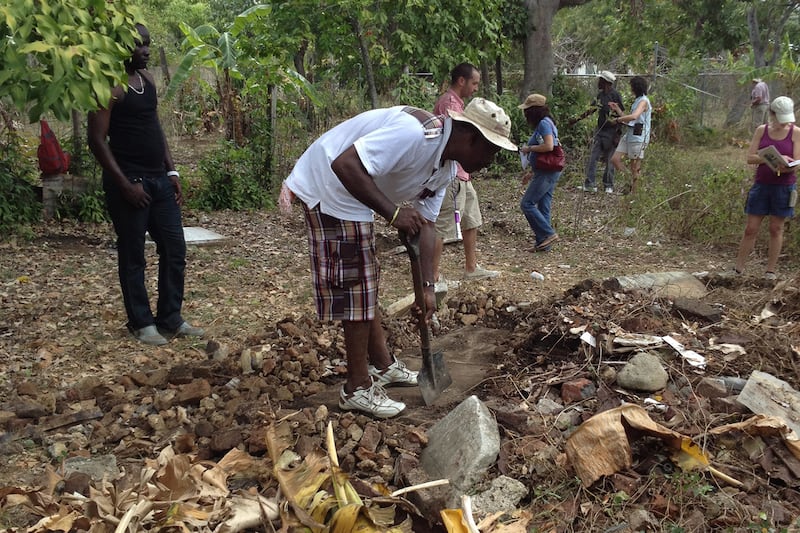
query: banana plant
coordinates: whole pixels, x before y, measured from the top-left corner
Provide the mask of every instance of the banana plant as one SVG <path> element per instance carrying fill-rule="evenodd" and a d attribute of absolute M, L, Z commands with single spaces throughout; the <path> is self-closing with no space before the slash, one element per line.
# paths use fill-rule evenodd
<path fill-rule="evenodd" d="M 280 93 L 297 92 L 316 102 L 317 98 L 310 83 L 301 75 L 288 66 L 292 61 L 285 53 L 270 46 L 270 38 L 273 33 L 269 18 L 272 11 L 272 5 L 256 5 L 237 16 L 224 32 L 207 23 L 193 28 L 181 22 L 180 28 L 184 36 L 183 48 L 186 52 L 171 80 L 165 96 L 169 99 L 174 97 L 190 78 L 209 92 L 219 104 L 225 126 L 226 138 L 238 144 L 243 144 L 248 100 L 256 100 L 269 87 L 276 87 Z M 214 72 L 213 84 L 197 73 L 201 68 Z"/>

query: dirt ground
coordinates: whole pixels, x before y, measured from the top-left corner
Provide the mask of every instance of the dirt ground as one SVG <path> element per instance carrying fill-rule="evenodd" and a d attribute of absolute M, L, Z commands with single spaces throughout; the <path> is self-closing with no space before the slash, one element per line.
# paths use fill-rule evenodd
<path fill-rule="evenodd" d="M 34 525 L 44 516 L 88 515 L 85 502 L 65 498 L 64 482 L 94 499 L 114 491 L 98 482 L 67 477 L 63 466 L 72 457 L 115 456 L 120 472 L 117 489 L 167 450 L 211 465 L 234 449 L 244 450 L 261 466 L 227 481 L 230 489 L 277 495 L 267 445 L 268 427 L 285 418 L 293 419 L 294 449 L 302 458 L 324 442 L 323 423 L 332 421 L 342 467 L 365 493 L 377 483 L 394 490 L 415 482 L 425 431 L 471 394 L 479 396 L 497 419 L 501 437 L 500 457 L 486 475 L 486 483 L 504 474 L 525 484 L 529 494 L 483 531 L 511 527 L 531 531 L 791 531 L 800 516 L 800 466 L 776 435 L 759 437 L 760 447 L 737 447 L 742 436 L 712 436 L 710 429 L 750 419 L 754 414 L 724 394 L 703 393 L 702 378 L 747 378 L 758 369 L 799 388 L 797 261 L 781 258 L 781 282 L 763 280 L 764 251 L 760 245 L 744 278 L 718 275 L 730 267 L 735 249 L 714 249 L 623 230 L 612 222 L 626 196 L 581 193 L 565 178 L 554 200 L 554 217 L 562 240 L 548 253 L 529 253 L 530 233 L 517 205 L 522 192 L 514 178 L 477 177 L 485 221 L 479 235 L 479 262 L 502 272 L 501 277 L 452 285 L 440 309 L 433 344 L 446 355 L 455 383 L 433 406 L 425 407 L 417 389 L 391 389 L 390 395 L 408 402 L 408 410 L 394 420 L 378 421 L 338 410 L 337 395 L 344 371 L 343 342 L 339 325 L 317 323 L 313 313 L 304 226 L 299 209 L 290 218 L 275 212 L 185 212 L 184 226 L 200 226 L 226 236 L 221 244 L 189 247 L 184 317 L 207 330 L 203 340 L 174 339 L 165 347 L 144 347 L 125 334 L 112 227 L 50 222 L 37 227 L 33 241 L 5 238 L 0 246 L 0 420 L 6 426 L 0 438 L 0 526 L 16 531 L 47 531 Z M 721 471 L 741 482 L 733 485 L 705 471 L 682 471 L 669 460 L 670 451 L 661 439 L 631 437 L 632 464 L 589 485 L 582 484 L 566 455 L 566 440 L 593 415 L 627 403 L 647 407 L 646 398 L 659 403 L 647 411 L 654 422 L 697 441 Z M 622 389 L 615 381 L 616 373 L 635 351 L 614 346 L 613 338 L 626 334 L 670 335 L 708 359 L 704 370 L 689 365 L 672 349 L 657 348 L 669 377 L 667 387 L 652 394 Z M 676 271 L 697 274 L 705 293 L 695 299 L 719 314 L 714 321 L 679 311 L 674 298 L 642 289 L 626 290 L 608 279 L 619 276 Z M 407 256 L 396 251 L 401 242 L 381 221 L 376 226 L 382 266 L 381 302 L 385 308 L 412 292 Z M 419 336 L 406 316 L 386 317 L 390 348 L 413 367 L 419 367 Z M 446 246 L 443 267 L 448 280 L 461 279 L 464 252 L 458 243 Z M 408 497 L 424 517 L 414 521 L 416 531 L 441 529 L 439 515 L 419 497 Z M 595 392 L 579 398 L 565 396 L 566 385 L 587 379 Z M 164 528 L 169 520 L 155 513 L 139 526 L 144 530 Z M 543 398 L 563 403 L 560 413 L 546 413 L 539 409 Z M 150 249 L 148 279 L 155 295 L 155 250 Z M 579 339 L 588 330 L 602 347 L 593 349 Z M 75 518 L 64 531 L 79 531 L 87 524 Z M 717 351 L 713 345 L 740 346 L 743 352 Z M 185 520 L 186 531 L 212 531 Z M 377 434 L 373 447 L 365 446 L 365 434 Z M 545 277 L 540 282 L 529 275 L 535 270 Z M 116 507 L 117 521 L 129 508 Z M 195 505 L 215 506 L 199 497 Z"/>

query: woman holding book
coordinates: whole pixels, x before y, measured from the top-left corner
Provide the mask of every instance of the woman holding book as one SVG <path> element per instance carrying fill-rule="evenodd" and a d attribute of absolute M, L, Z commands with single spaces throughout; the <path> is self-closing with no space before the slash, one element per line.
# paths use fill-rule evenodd
<path fill-rule="evenodd" d="M 769 234 L 768 257 L 765 278 L 772 280 L 777 278 L 775 271 L 783 240 L 784 223 L 786 219 L 793 216 L 797 196 L 795 171 L 787 164 L 800 159 L 800 129 L 795 127 L 794 103 L 790 98 L 782 96 L 774 99 L 770 104 L 768 122 L 756 128 L 747 153 L 747 163 L 757 165 L 754 182 L 748 194 L 745 206 L 747 218 L 744 234 L 741 241 L 734 269 L 737 274 L 742 273 L 746 262 L 754 247 L 756 238 L 762 221 L 765 217 L 769 217 Z M 779 164 L 773 169 L 759 152 L 772 145 L 784 157 L 786 164 Z"/>

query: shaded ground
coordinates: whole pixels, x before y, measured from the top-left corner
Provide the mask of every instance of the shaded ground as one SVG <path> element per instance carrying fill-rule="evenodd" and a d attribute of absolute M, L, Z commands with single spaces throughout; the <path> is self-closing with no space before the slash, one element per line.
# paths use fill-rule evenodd
<path fill-rule="evenodd" d="M 433 346 L 446 352 L 456 384 L 433 407 L 424 407 L 417 389 L 391 390 L 390 395 L 406 400 L 410 408 L 395 420 L 378 422 L 338 410 L 336 396 L 344 372 L 342 335 L 336 324 L 320 324 L 313 318 L 304 227 L 299 211 L 287 219 L 276 213 L 186 213 L 184 225 L 205 227 L 229 237 L 225 245 L 190 247 L 185 316 L 208 330 L 204 341 L 179 339 L 162 348 L 143 347 L 126 335 L 110 226 L 41 225 L 34 241 L 4 240 L 0 247 L 0 412 L 6 432 L 1 439 L 0 486 L 49 492 L 37 513 L 54 513 L 61 493 L 46 482 L 46 465 L 58 472 L 67 457 L 114 454 L 119 468 L 132 477 L 167 447 L 198 460 L 217 461 L 233 447 L 248 451 L 261 465 L 229 483 L 231 490 L 252 487 L 269 496 L 275 493 L 265 442 L 266 426 L 294 412 L 295 449 L 302 457 L 322 443 L 324 421 L 332 421 L 343 469 L 362 481 L 399 488 L 412 482 L 425 431 L 468 395 L 475 394 L 489 406 L 501 427 L 502 451 L 486 480 L 505 474 L 524 483 L 530 489 L 514 518 L 528 529 L 561 531 L 688 530 L 755 530 L 761 527 L 790 527 L 800 514 L 795 464 L 768 456 L 783 445 L 765 437 L 759 452 L 741 450 L 734 439 L 709 436 L 707 429 L 749 418 L 746 408 L 697 392 L 702 377 L 747 377 L 757 368 L 800 388 L 797 283 L 765 282 L 758 277 L 730 278 L 714 275 L 730 266 L 734 250 L 699 248 L 655 235 L 624 235 L 609 222 L 627 197 L 583 194 L 564 183 L 553 205 L 561 241 L 550 254 L 530 254 L 528 231 L 517 206 L 521 192 L 512 180 L 478 181 L 486 221 L 479 238 L 481 264 L 504 272 L 498 279 L 464 283 L 448 292 Z M 745 483 L 736 489 L 706 473 L 675 473 L 658 441 L 634 441 L 632 468 L 583 488 L 564 457 L 566 437 L 592 415 L 626 402 L 643 405 L 646 397 L 655 397 L 669 409 L 649 412 L 655 421 L 700 441 L 716 458 L 721 470 Z M 619 388 L 613 377 L 633 352 L 615 350 L 610 340 L 624 332 L 673 336 L 709 359 L 705 372 L 689 366 L 672 349 L 658 349 L 669 376 L 668 386 L 655 396 Z M 721 311 L 722 319 L 714 323 L 676 312 L 672 300 L 642 290 L 626 291 L 600 281 L 613 276 L 677 270 L 712 273 L 703 277 L 708 291 L 702 301 Z M 378 224 L 383 277 L 381 301 L 386 306 L 412 291 L 406 256 L 392 252 L 400 244 L 392 230 Z M 404 317 L 386 318 L 391 349 L 418 368 L 418 335 Z M 28 526 L 40 519 L 26 507 L 10 506 L 8 492 L 0 490 L 0 526 Z M 596 386 L 596 393 L 580 400 L 563 400 L 564 384 L 584 378 Z M 448 279 L 459 279 L 463 252 L 457 243 L 446 247 L 443 265 Z M 75 412 L 92 418 L 45 430 L 48 423 Z M 546 415 L 537 408 L 544 397 L 565 404 L 560 412 Z M 585 329 L 609 349 L 592 350 L 578 338 Z M 745 354 L 725 354 L 710 348 L 713 344 L 742 345 Z M 769 304 L 777 316 L 761 322 L 752 320 Z M 798 265 L 785 257 L 780 264 L 785 279 Z M 751 272 L 763 271 L 763 256 L 754 257 Z M 260 355 L 243 368 L 242 353 Z M 89 480 L 73 481 L 87 495 Z M 544 282 L 530 278 L 533 269 L 545 275 Z M 154 294 L 155 268 L 150 265 L 149 280 Z M 439 519 L 430 509 L 428 528 Z M 364 434 L 372 434 L 374 446 L 367 446 Z"/>

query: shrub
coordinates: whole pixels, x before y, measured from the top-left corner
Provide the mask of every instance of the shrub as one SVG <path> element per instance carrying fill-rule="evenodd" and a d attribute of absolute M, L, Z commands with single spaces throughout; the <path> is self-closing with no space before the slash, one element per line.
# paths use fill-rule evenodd
<path fill-rule="evenodd" d="M 15 131 L 8 131 L 4 139 L 0 140 L 0 189 L 3 193 L 0 197 L 0 233 L 5 234 L 19 231 L 21 227 L 39 220 L 41 216 L 41 206 L 34 188 L 34 181 L 37 173 L 32 159 L 24 155 L 21 137 Z"/>
<path fill-rule="evenodd" d="M 204 210 L 217 210 L 225 209 L 238 210 L 257 209 L 273 205 L 271 197 L 262 177 L 263 161 L 259 160 L 256 153 L 248 147 L 237 147 L 232 143 L 224 142 L 219 149 L 214 151 L 200 161 L 199 166 L 202 175 L 200 187 L 195 191 L 187 191 L 188 203 L 192 207 Z"/>
<path fill-rule="evenodd" d="M 624 203 L 625 209 L 622 217 L 625 225 L 681 239 L 716 244 L 737 242 L 744 227 L 743 195 L 752 179 L 752 170 L 737 160 L 705 157 L 701 149 L 693 151 L 692 157 L 687 157 L 684 149 L 653 142 L 649 147 L 644 161 L 640 188 Z"/>

